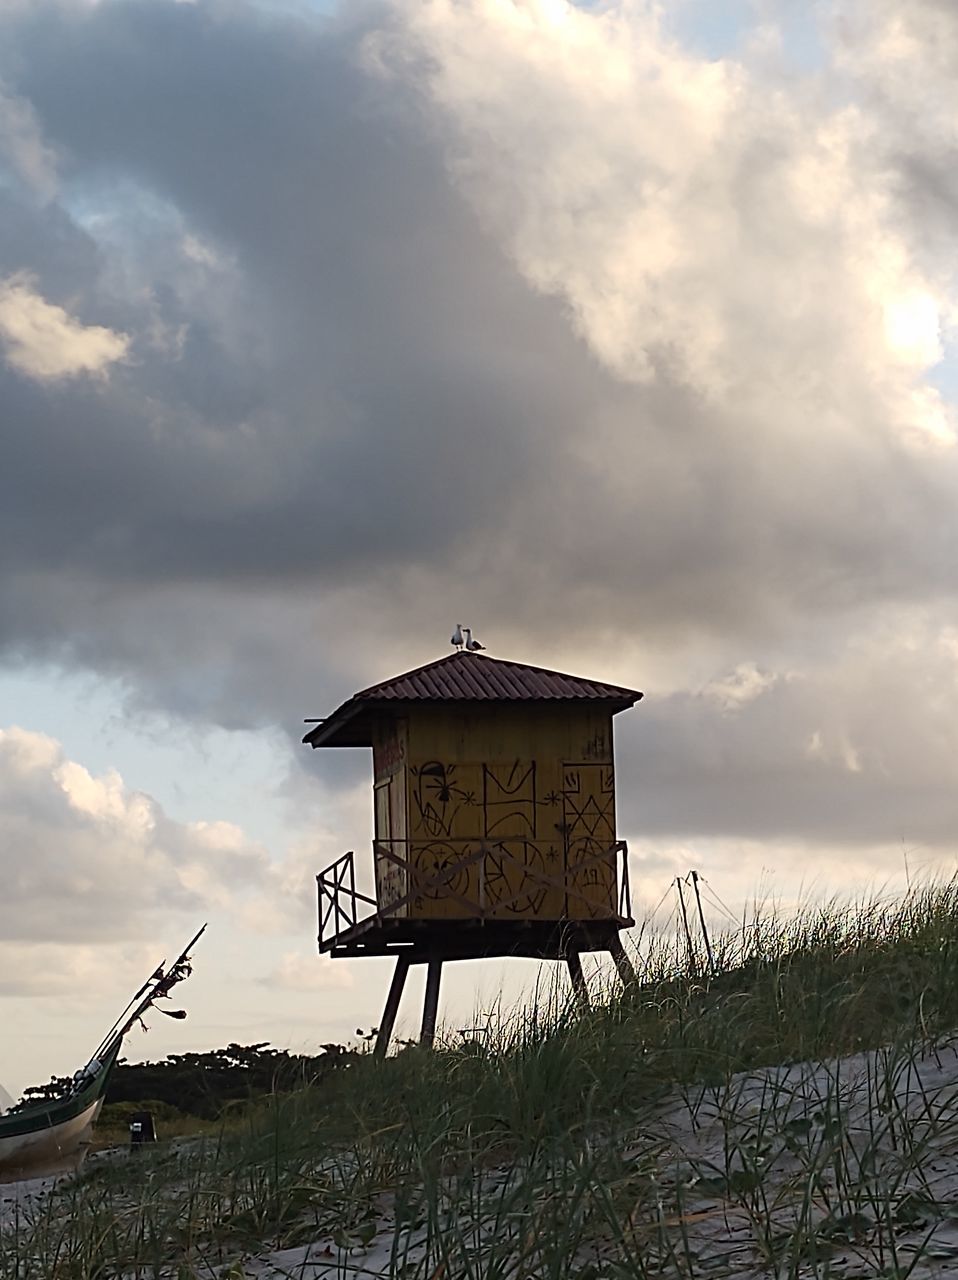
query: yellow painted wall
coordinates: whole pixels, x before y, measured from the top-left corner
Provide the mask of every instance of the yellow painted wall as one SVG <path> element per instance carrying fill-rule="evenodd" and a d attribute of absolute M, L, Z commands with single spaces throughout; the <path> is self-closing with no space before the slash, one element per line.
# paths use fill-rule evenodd
<path fill-rule="evenodd" d="M 401 914 L 419 918 L 468 918 L 484 909 L 499 918 L 579 919 L 606 918 L 615 914 L 615 820 L 611 714 L 596 707 L 531 707 L 485 708 L 416 708 L 401 729 L 402 763 L 389 776 L 391 814 L 402 810 L 402 822 L 389 818 L 392 849 L 406 848 L 412 874 L 407 878 L 377 856 L 377 877 L 381 906 L 409 895 Z M 446 885 L 423 889 L 422 879 L 457 863 Z M 395 760 L 398 748 L 385 746 L 388 735 L 384 732 L 376 758 Z M 377 840 L 385 838 L 385 815 L 377 821 Z M 402 773 L 404 802 L 394 796 Z M 377 778 L 381 788 L 387 773 L 377 765 Z"/>
<path fill-rule="evenodd" d="M 383 722 L 374 734 L 373 751 L 374 777 L 374 861 L 377 899 L 381 908 L 399 903 L 392 915 L 403 918 L 409 914 L 408 904 L 403 901 L 409 894 L 409 872 L 390 858 L 388 852 L 405 861 L 408 857 L 407 840 L 407 790 L 408 737 L 406 721 L 389 719 Z"/>

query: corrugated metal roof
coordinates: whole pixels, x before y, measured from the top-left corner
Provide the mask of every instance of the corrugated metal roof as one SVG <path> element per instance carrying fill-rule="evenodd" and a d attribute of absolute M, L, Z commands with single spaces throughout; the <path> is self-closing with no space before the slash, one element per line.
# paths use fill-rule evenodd
<path fill-rule="evenodd" d="M 636 690 L 533 666 L 462 651 L 453 654 L 360 691 L 341 706 L 325 721 L 307 733 L 303 740 L 313 745 L 364 745 L 358 739 L 366 737 L 366 728 L 351 722 L 375 705 L 416 702 L 599 701 L 617 703 L 620 710 L 632 705 L 643 696 Z"/>
<path fill-rule="evenodd" d="M 443 701 L 450 700 L 517 700 L 586 699 L 635 701 L 643 695 L 634 690 L 529 665 L 462 651 L 453 654 L 354 694 L 354 699 Z"/>

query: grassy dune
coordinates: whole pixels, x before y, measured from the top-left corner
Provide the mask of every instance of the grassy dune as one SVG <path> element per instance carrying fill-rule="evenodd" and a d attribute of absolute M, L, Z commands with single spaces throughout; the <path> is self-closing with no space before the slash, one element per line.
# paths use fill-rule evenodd
<path fill-rule="evenodd" d="M 492 1024 L 484 1043 L 406 1050 L 381 1063 L 368 1055 L 317 1085 L 271 1100 L 195 1143 L 92 1166 L 53 1196 L 9 1214 L 0 1236 L 0 1280 L 181 1280 L 375 1275 L 478 1280 L 620 1280 L 650 1277 L 915 1277 L 958 1274 L 958 1062 L 950 1037 L 958 1027 L 958 885 L 929 886 L 897 903 L 827 904 L 788 917 L 771 912 L 716 943 L 714 975 L 704 975 L 704 956 L 677 972 L 674 943 L 639 936 L 640 975 L 631 991 L 608 994 L 582 1018 L 553 994 Z"/>

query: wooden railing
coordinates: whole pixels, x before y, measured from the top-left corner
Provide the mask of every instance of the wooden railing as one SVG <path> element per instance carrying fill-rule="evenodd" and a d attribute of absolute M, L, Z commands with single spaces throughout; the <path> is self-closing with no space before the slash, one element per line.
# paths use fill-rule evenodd
<path fill-rule="evenodd" d="M 391 867 L 396 869 L 395 893 L 388 897 L 381 882 L 377 900 L 355 889 L 354 852 L 348 852 L 317 876 L 320 946 L 360 923 L 360 905 L 374 908 L 362 917 L 363 921 L 375 915 L 384 920 L 408 915 L 411 905 L 417 915 L 425 899 L 452 903 L 465 919 L 536 919 L 534 900 L 539 894 L 544 902 L 549 892 L 563 899 L 562 918 L 600 919 L 603 897 L 621 920 L 631 920 L 631 897 L 625 840 L 592 852 L 556 872 L 548 872 L 529 852 L 538 853 L 539 842 L 517 838 L 498 841 L 466 839 L 373 842 L 378 876 Z M 494 895 L 490 887 L 490 869 L 494 867 L 506 889 Z M 610 858 L 614 858 L 613 877 L 605 887 L 598 879 L 603 868 L 610 868 Z M 438 863 L 430 872 L 423 869 L 422 856 L 427 849 Z M 457 846 L 464 846 L 461 857 L 450 857 Z M 597 880 L 589 884 L 586 873 L 594 870 Z M 519 880 L 519 886 L 508 883 L 510 875 Z M 436 849 L 442 849 L 443 857 L 435 859 Z M 523 857 L 514 852 L 521 847 Z"/>
<path fill-rule="evenodd" d="M 354 852 L 349 851 L 317 875 L 319 939 L 321 949 L 324 940 L 343 932 L 358 924 L 359 902 L 377 907 L 376 900 L 355 889 Z"/>

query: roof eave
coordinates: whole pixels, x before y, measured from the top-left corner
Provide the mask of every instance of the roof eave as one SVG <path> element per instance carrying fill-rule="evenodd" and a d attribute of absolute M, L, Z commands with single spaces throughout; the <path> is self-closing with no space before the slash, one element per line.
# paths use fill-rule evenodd
<path fill-rule="evenodd" d="M 609 706 L 612 716 L 635 705 L 643 696 L 642 692 L 632 691 L 628 697 L 590 698 L 490 699 L 364 699 L 358 694 L 303 736 L 302 742 L 314 748 L 325 747 L 372 747 L 372 733 L 369 726 L 363 722 L 367 716 L 394 717 L 409 710 L 429 707 L 447 709 L 468 707 L 472 710 L 487 706 L 496 708 L 525 707 L 532 703 L 540 707 L 551 706 L 563 708 L 584 703 Z"/>
<path fill-rule="evenodd" d="M 347 703 L 342 706 L 335 712 L 306 733 L 302 739 L 303 743 L 315 748 L 328 745 L 348 745 L 343 742 L 333 741 L 347 725 L 351 724 L 361 707 Z"/>

